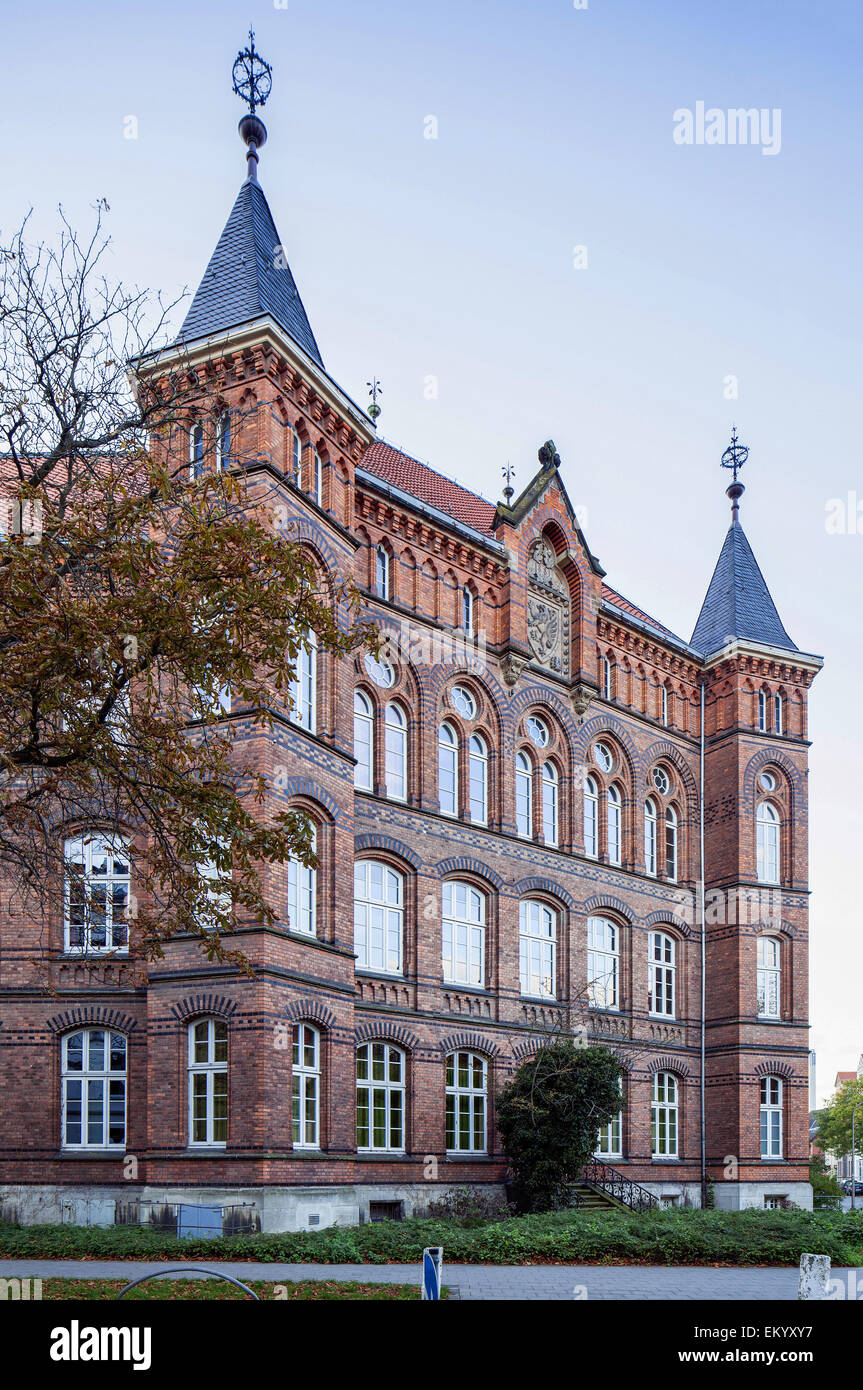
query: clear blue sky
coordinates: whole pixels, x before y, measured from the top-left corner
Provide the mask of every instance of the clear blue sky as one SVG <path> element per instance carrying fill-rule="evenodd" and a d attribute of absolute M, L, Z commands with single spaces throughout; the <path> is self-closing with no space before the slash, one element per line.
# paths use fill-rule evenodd
<path fill-rule="evenodd" d="M 860 831 L 861 534 L 827 534 L 825 504 L 863 488 L 860 442 L 861 9 L 856 0 L 593 0 L 577 11 L 571 0 L 349 3 L 345 0 L 244 0 L 61 4 L 49 1 L 4 16 L 2 232 L 9 231 L 32 204 L 36 231 L 52 234 L 58 201 L 80 226 L 97 196 L 109 199 L 116 275 L 173 294 L 198 282 L 245 172 L 229 69 L 251 21 L 275 73 L 260 174 L 328 369 L 358 401 L 372 372 L 384 383 L 381 435 L 493 499 L 508 459 L 525 484 L 543 439 L 555 438 L 572 501 L 587 508 L 587 535 L 612 584 L 688 638 L 729 520 L 719 459 L 734 419 L 751 451 L 742 519 L 789 632 L 800 647 L 827 657 L 812 699 L 814 1026 L 820 1099 L 863 1049 L 863 937 L 857 883 Z M 781 110 L 781 151 L 773 157 L 752 146 L 674 144 L 673 112 L 698 103 Z M 588 269 L 573 268 L 573 247 L 587 246 Z M 739 400 L 724 399 L 724 378 L 738 377 Z M 438 118 L 439 139 L 423 139 L 426 116 Z M 138 139 L 124 139 L 124 117 L 137 117 Z M 437 400 L 423 398 L 426 377 L 439 379 Z"/>

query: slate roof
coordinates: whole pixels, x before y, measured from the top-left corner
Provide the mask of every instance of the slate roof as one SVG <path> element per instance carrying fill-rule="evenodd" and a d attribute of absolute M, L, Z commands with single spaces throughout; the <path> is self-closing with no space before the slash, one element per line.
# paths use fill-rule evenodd
<path fill-rule="evenodd" d="M 323 369 L 321 356 L 293 277 L 282 249 L 282 244 L 264 193 L 256 181 L 247 179 L 243 184 L 181 328 L 178 341 L 187 341 L 211 335 L 268 315 Z"/>
<path fill-rule="evenodd" d="M 742 527 L 735 520 L 728 531 L 691 639 L 691 645 L 706 655 L 720 648 L 731 638 L 745 639 L 794 651 L 798 649 L 785 630 L 760 569 Z"/>

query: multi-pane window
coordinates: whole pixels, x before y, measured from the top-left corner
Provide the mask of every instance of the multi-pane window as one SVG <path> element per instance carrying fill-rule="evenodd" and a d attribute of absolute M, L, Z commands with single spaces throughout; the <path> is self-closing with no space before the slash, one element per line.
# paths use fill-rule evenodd
<path fill-rule="evenodd" d="M 405 800 L 407 796 L 408 734 L 406 715 L 399 704 L 391 703 L 386 706 L 385 717 L 385 774 L 387 795 L 393 799 Z"/>
<path fill-rule="evenodd" d="M 86 1029 L 66 1035 L 62 1041 L 62 1104 L 61 1127 L 63 1147 L 80 1149 L 113 1147 L 124 1148 L 126 1140 L 126 1039 L 122 1034 L 100 1029 Z"/>
<path fill-rule="evenodd" d="M 596 781 L 593 777 L 587 776 L 584 780 L 584 832 L 585 854 L 594 858 L 598 857 L 598 793 Z"/>
<path fill-rule="evenodd" d="M 385 545 L 381 544 L 376 547 L 375 581 L 375 591 L 378 596 L 385 599 L 390 598 L 390 554 Z"/>
<path fill-rule="evenodd" d="M 320 1036 L 318 1030 L 308 1023 L 299 1023 L 293 1027 L 292 1078 L 292 1135 L 294 1148 L 317 1149 L 320 1145 Z"/>
<path fill-rule="evenodd" d="M 215 1019 L 205 1019 L 194 1022 L 189 1029 L 189 1124 L 190 1142 L 194 1145 L 224 1145 L 227 1140 L 228 1096 L 228 1053 L 227 1024 Z"/>
<path fill-rule="evenodd" d="M 130 899 L 130 866 L 127 844 L 121 839 L 112 839 L 96 834 L 85 834 L 66 841 L 64 846 L 65 872 L 64 950 L 92 954 L 128 950 L 128 915 Z"/>
<path fill-rule="evenodd" d="M 484 1057 L 469 1051 L 462 1051 L 449 1055 L 446 1060 L 446 1150 L 451 1153 L 484 1153 L 486 1148 L 487 1086 L 487 1064 Z"/>
<path fill-rule="evenodd" d="M 619 1008 L 619 929 L 613 922 L 601 917 L 588 917 L 587 981 L 589 1002 L 592 1007 L 615 1009 Z"/>
<path fill-rule="evenodd" d="M 667 807 L 665 814 L 665 877 L 672 881 L 676 881 L 678 872 L 678 819 L 677 814 L 673 807 Z"/>
<path fill-rule="evenodd" d="M 196 868 L 199 875 L 205 882 L 205 902 L 196 918 L 198 924 L 204 931 L 218 931 L 223 918 L 230 913 L 232 905 L 232 894 L 223 885 L 231 880 L 231 852 L 229 839 L 220 836 L 214 841 L 207 838 L 203 846 L 206 857 L 196 861 Z"/>
<path fill-rule="evenodd" d="M 767 694 L 763 691 L 759 691 L 757 699 L 757 727 L 760 732 L 767 732 Z"/>
<path fill-rule="evenodd" d="M 617 865 L 621 864 L 622 846 L 622 800 L 619 788 L 615 785 L 611 785 L 607 792 L 607 834 L 608 858 L 610 863 Z"/>
<path fill-rule="evenodd" d="M 438 773 L 440 810 L 444 814 L 454 816 L 458 815 L 458 741 L 454 730 L 450 724 L 446 723 L 440 726 L 438 740 Z"/>
<path fill-rule="evenodd" d="M 774 733 L 783 734 L 784 715 L 783 706 L 783 699 L 781 694 L 776 694 L 773 699 L 774 711 Z"/>
<path fill-rule="evenodd" d="M 518 835 L 529 838 L 532 834 L 532 791 L 533 771 L 531 762 L 527 755 L 521 751 L 516 754 L 515 769 L 516 827 Z"/>
<path fill-rule="evenodd" d="M 675 1017 L 675 1004 L 676 946 L 674 938 L 663 932 L 651 932 L 649 939 L 649 978 L 648 1007 L 651 1014 L 666 1017 Z"/>
<path fill-rule="evenodd" d="M 668 726 L 669 720 L 669 695 L 667 687 L 663 686 L 661 689 L 661 721 L 663 725 Z"/>
<path fill-rule="evenodd" d="M 393 974 L 401 974 L 404 906 L 404 881 L 402 875 L 386 864 L 373 860 L 359 860 L 355 866 L 354 916 L 357 968 Z"/>
<path fill-rule="evenodd" d="M 657 854 L 658 820 L 656 801 L 649 797 L 645 804 L 644 823 L 644 848 L 645 870 L 648 875 L 657 876 Z"/>
<path fill-rule="evenodd" d="M 547 845 L 557 846 L 559 842 L 559 775 L 554 763 L 547 761 L 542 765 L 542 820 L 544 841 Z"/>
<path fill-rule="evenodd" d="M 557 913 L 546 903 L 536 900 L 525 900 L 520 903 L 519 931 L 520 961 L 520 990 L 523 995 L 552 998 L 556 997 L 556 965 Z"/>
<path fill-rule="evenodd" d="M 363 691 L 356 690 L 354 696 L 354 754 L 355 758 L 354 783 L 358 789 L 373 790 L 374 719 L 373 709 L 370 701 Z"/>
<path fill-rule="evenodd" d="M 310 732 L 314 732 L 316 725 L 316 636 L 313 631 L 309 631 L 306 641 L 299 649 L 295 658 L 293 679 L 291 683 L 290 692 L 292 704 L 290 714 L 291 721 Z"/>
<path fill-rule="evenodd" d="M 474 630 L 474 596 L 469 587 L 465 586 L 462 590 L 462 626 L 466 635 L 471 636 Z"/>
<path fill-rule="evenodd" d="M 611 1158 L 619 1159 L 623 1156 L 622 1141 L 622 1109 L 607 1123 L 599 1128 L 597 1146 L 595 1150 L 596 1155 L 606 1159 Z M 619 1087 L 622 1098 L 623 1092 L 623 1079 L 622 1075 L 619 1079 Z"/>
<path fill-rule="evenodd" d="M 289 427 L 290 461 L 293 480 L 299 485 L 301 475 L 302 444 L 299 436 L 296 431 Z"/>
<path fill-rule="evenodd" d="M 204 469 L 204 430 L 203 423 L 199 421 L 192 426 L 189 437 L 190 443 L 190 479 L 195 480 L 202 476 Z"/>
<path fill-rule="evenodd" d="M 469 739 L 469 803 L 470 819 L 475 823 L 486 824 L 488 819 L 488 751 L 482 736 L 474 735 Z"/>
<path fill-rule="evenodd" d="M 317 869 L 302 864 L 295 856 L 288 859 L 288 924 L 291 929 L 312 936 L 316 935 L 316 907 Z M 311 849 L 316 852 L 317 833 L 313 831 Z"/>
<path fill-rule="evenodd" d="M 765 1018 L 780 1018 L 781 949 L 780 942 L 773 937 L 759 937 L 757 944 L 757 988 L 758 1016 Z"/>
<path fill-rule="evenodd" d="M 605 699 L 611 700 L 613 696 L 613 665 L 610 658 L 606 656 L 603 661 L 603 692 Z"/>
<path fill-rule="evenodd" d="M 229 468 L 231 449 L 231 413 L 225 410 L 219 418 L 217 428 L 217 456 L 216 461 L 217 471 L 221 472 Z"/>
<path fill-rule="evenodd" d="M 481 891 L 464 881 L 452 880 L 443 884 L 443 919 L 442 923 L 443 973 L 446 982 L 480 986 L 484 983 L 486 897 Z"/>
<path fill-rule="evenodd" d="M 382 1042 L 370 1042 L 357 1048 L 357 1148 L 362 1151 L 403 1152 L 405 1145 L 405 1055 L 393 1045 Z"/>
<path fill-rule="evenodd" d="M 652 1154 L 654 1158 L 676 1157 L 678 1153 L 678 1084 L 675 1076 L 667 1072 L 658 1072 L 654 1075 L 651 1110 Z"/>
<path fill-rule="evenodd" d="M 757 877 L 759 882 L 778 883 L 780 876 L 779 838 L 780 822 L 778 812 L 770 802 L 763 802 L 758 805 L 756 820 L 757 838 Z"/>
<path fill-rule="evenodd" d="M 760 1119 L 761 1153 L 762 1159 L 782 1158 L 782 1137 L 783 1083 L 779 1077 L 763 1077 L 760 1083 Z"/>
<path fill-rule="evenodd" d="M 312 493 L 318 505 L 322 505 L 323 487 L 323 467 L 321 459 L 316 450 L 312 450 Z"/>

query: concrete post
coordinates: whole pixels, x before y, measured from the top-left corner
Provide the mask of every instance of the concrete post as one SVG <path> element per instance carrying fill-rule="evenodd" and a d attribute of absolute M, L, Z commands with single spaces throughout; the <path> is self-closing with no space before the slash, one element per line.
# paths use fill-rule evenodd
<path fill-rule="evenodd" d="M 830 1257 L 816 1254 L 804 1253 L 801 1257 L 798 1290 L 798 1300 L 824 1300 L 829 1297 L 828 1290 L 831 1266 Z"/>

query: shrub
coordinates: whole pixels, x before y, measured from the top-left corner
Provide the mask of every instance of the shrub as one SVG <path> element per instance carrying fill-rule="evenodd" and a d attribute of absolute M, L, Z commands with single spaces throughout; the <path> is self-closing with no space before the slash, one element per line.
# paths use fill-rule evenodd
<path fill-rule="evenodd" d="M 490 1190 L 461 1186 L 449 1190 L 439 1200 L 429 1204 L 428 1213 L 431 1218 L 461 1222 L 467 1224 L 501 1220 L 512 1215 L 515 1208 L 503 1196 Z"/>

